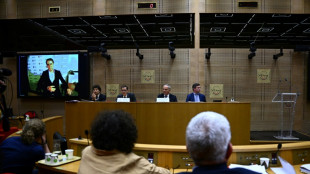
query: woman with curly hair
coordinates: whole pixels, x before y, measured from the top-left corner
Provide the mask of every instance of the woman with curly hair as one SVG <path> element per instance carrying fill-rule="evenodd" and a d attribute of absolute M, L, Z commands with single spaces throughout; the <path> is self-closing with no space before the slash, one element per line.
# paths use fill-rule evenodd
<path fill-rule="evenodd" d="M 35 162 L 45 158 L 45 153 L 50 152 L 46 142 L 46 138 L 45 133 L 46 132 L 45 125 L 40 119 L 32 119 L 27 121 L 23 129 L 20 137 L 11 137 L 2 142 L 0 149 L 0 173 L 8 172 L 18 174 L 28 174 L 37 173 L 37 170 L 34 170 Z"/>
<path fill-rule="evenodd" d="M 130 114 L 123 111 L 108 111 L 99 113 L 92 123 L 91 132 L 92 145 L 85 148 L 82 153 L 82 158 L 79 169 L 78 173 L 81 174 L 97 173 L 130 174 L 146 174 L 150 173 L 155 174 L 163 174 L 170 173 L 169 170 L 156 166 L 143 157 L 135 155 L 132 151 L 135 143 L 137 139 L 137 129 L 132 118 Z"/>

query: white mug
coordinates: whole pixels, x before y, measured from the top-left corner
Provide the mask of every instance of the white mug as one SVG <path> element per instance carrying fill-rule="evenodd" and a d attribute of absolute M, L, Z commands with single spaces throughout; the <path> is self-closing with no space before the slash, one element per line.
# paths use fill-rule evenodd
<path fill-rule="evenodd" d="M 49 163 L 53 162 L 51 161 L 51 157 L 52 153 L 45 153 L 45 163 L 51 164 Z"/>
<path fill-rule="evenodd" d="M 51 163 L 53 164 L 57 164 L 59 162 L 58 157 L 58 155 L 56 154 L 52 154 L 51 157 Z"/>
<path fill-rule="evenodd" d="M 75 150 L 71 149 L 67 149 L 66 151 L 65 149 L 65 153 L 68 160 L 73 159 L 73 151 Z"/>

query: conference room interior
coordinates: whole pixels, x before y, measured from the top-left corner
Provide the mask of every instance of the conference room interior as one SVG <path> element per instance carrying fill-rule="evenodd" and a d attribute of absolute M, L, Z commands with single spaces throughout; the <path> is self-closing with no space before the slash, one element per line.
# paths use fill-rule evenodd
<path fill-rule="evenodd" d="M 102 93 L 107 94 L 107 101 L 99 104 L 82 101 L 78 104 L 93 104 L 96 111 L 109 106 L 114 109 L 121 108 L 125 110 L 129 108 L 126 104 L 115 103 L 115 98 L 108 89 L 112 85 L 127 85 L 137 98 L 136 109 L 142 104 L 155 104 L 157 95 L 162 92 L 162 85 L 167 84 L 172 85 L 171 93 L 177 96 L 178 103 L 165 108 L 174 113 L 172 106 L 177 108 L 184 104 L 187 94 L 192 92 L 192 84 L 197 82 L 201 84 L 201 93 L 205 95 L 207 100 L 206 105 L 212 104 L 230 108 L 227 104 L 249 104 L 248 125 L 239 124 L 234 121 L 233 128 L 244 127 L 249 128 L 247 145 L 310 141 L 310 124 L 309 107 L 310 95 L 309 80 L 310 10 L 310 2 L 306 0 L 281 0 L 274 1 L 258 0 L 257 7 L 239 7 L 240 1 L 228 1 L 230 2 L 207 0 L 202 1 L 180 0 L 154 0 L 156 8 L 138 8 L 138 3 L 146 1 L 135 0 L 125 1 L 119 0 L 63 1 L 59 2 L 30 0 L 26 1 L 10 0 L 0 2 L 0 37 L 0 57 L 1 67 L 12 70 L 12 75 L 7 77 L 9 85 L 4 93 L 14 116 L 19 116 L 30 110 L 37 112 L 40 119 L 56 116 L 63 116 L 63 134 L 69 139 L 81 136 L 85 139 L 84 127 L 75 135 L 67 136 L 68 125 L 72 122 L 78 124 L 78 120 L 71 120 L 76 113 L 72 107 L 73 103 L 67 103 L 65 99 L 26 97 L 18 97 L 17 91 L 18 79 L 18 55 L 27 53 L 62 53 L 87 52 L 90 65 L 89 78 L 89 88 L 95 84 L 101 85 Z M 293 110 L 292 103 L 284 106 L 283 120 L 286 136 L 292 123 L 293 136 L 298 139 L 282 140 L 275 138 L 281 131 L 281 102 L 272 102 L 277 93 L 296 93 L 296 104 L 293 121 L 290 115 Z M 152 72 L 153 81 L 149 82 L 142 81 L 144 71 Z M 91 112 L 91 116 L 84 109 L 79 116 L 82 120 L 95 117 L 95 113 Z M 129 109 L 135 119 L 141 118 L 138 111 Z M 218 86 L 222 96 L 215 95 Z M 232 110 L 232 116 L 228 118 L 233 120 L 233 114 L 241 112 Z M 52 12 L 50 6 L 61 11 Z M 73 112 L 68 120 L 68 109 Z M 120 89 L 115 89 L 116 94 L 120 94 Z M 269 79 L 262 79 L 263 74 Z M 142 110 L 140 114 L 149 112 Z M 155 114 L 162 114 L 157 110 Z"/>

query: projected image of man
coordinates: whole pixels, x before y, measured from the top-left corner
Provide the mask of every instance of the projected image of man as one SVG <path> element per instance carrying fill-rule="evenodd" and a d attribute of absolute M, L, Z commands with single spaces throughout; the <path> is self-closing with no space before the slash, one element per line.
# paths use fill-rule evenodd
<path fill-rule="evenodd" d="M 39 92 L 43 92 L 43 96 L 52 97 L 58 97 L 62 96 L 60 89 L 59 81 L 61 81 L 62 85 L 62 89 L 65 89 L 67 94 L 69 93 L 70 95 L 70 89 L 68 89 L 68 85 L 66 81 L 64 79 L 60 71 L 54 69 L 54 61 L 52 58 L 48 58 L 47 60 L 46 58 L 46 65 L 48 69 L 44 71 L 43 72 L 38 83 L 37 87 L 37 91 Z"/>

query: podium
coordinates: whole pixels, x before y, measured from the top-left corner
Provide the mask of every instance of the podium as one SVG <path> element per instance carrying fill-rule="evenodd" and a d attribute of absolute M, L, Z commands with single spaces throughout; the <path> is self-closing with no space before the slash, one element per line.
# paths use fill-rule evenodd
<path fill-rule="evenodd" d="M 287 140 L 298 140 L 299 138 L 292 136 L 293 123 L 294 123 L 295 108 L 296 102 L 298 95 L 297 93 L 277 93 L 273 99 L 272 98 L 272 102 L 282 103 L 281 104 L 281 110 L 280 114 L 281 120 L 280 122 L 281 126 L 281 130 L 280 135 L 274 136 L 276 139 Z M 289 116 L 289 133 L 288 135 L 284 135 L 284 110 L 286 109 L 290 109 Z"/>

